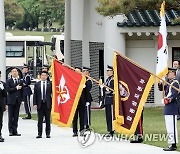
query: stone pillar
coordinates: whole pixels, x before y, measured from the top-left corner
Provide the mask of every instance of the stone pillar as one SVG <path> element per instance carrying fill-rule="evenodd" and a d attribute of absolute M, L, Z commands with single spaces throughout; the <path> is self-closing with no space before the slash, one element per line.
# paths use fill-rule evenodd
<path fill-rule="evenodd" d="M 71 0 L 65 0 L 65 32 L 64 47 L 65 47 L 64 56 L 65 63 L 71 65 Z"/>
<path fill-rule="evenodd" d="M 125 38 L 125 34 L 120 33 L 119 31 L 119 27 L 117 27 L 117 22 L 123 20 L 124 16 L 122 15 L 118 15 L 113 18 L 111 18 L 107 17 L 105 20 L 105 37 L 104 50 L 105 48 L 104 57 L 104 63 L 105 77 L 106 75 L 106 69 L 107 65 L 113 65 L 113 60 L 114 50 L 118 51 L 119 52 L 124 55 L 125 55 L 126 45 Z"/>
<path fill-rule="evenodd" d="M 0 70 L 2 73 L 1 78 L 4 82 L 6 79 L 6 57 L 5 42 L 5 24 L 4 9 L 4 0 L 1 0 L 0 3 L 0 37 L 1 35 L 0 40 Z"/>

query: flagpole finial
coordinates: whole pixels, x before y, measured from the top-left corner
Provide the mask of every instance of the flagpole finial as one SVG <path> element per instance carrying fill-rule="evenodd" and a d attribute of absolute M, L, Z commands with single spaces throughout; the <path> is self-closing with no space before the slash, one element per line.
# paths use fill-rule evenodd
<path fill-rule="evenodd" d="M 165 15 L 165 1 L 163 1 L 161 5 L 161 8 L 160 11 L 161 9 L 160 13 L 161 17 Z"/>

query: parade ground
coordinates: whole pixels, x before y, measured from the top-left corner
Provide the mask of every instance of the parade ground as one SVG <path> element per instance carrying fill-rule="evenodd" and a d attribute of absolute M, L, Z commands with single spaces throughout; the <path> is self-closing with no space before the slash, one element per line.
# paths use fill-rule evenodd
<path fill-rule="evenodd" d="M 72 137 L 72 129 L 70 128 L 61 128 L 55 125 L 52 125 L 51 138 L 46 138 L 45 134 L 42 135 L 44 136 L 40 139 L 36 139 L 37 133 L 37 121 L 33 120 L 22 120 L 22 118 L 19 118 L 19 123 L 18 132 L 21 133 L 21 136 L 15 136 L 9 137 L 8 131 L 7 120 L 7 112 L 5 112 L 4 117 L 3 136 L 5 138 L 5 142 L 4 143 L 0 143 L 0 153 L 3 154 L 54 154 L 58 153 L 65 154 L 85 154 L 83 153 L 90 154 L 107 154 L 111 153 L 132 154 L 162 154 L 166 153 L 166 154 L 170 153 L 177 154 L 180 152 L 164 152 L 162 148 L 157 147 L 144 144 L 132 144 L 128 142 L 130 141 L 112 141 L 108 142 L 104 141 L 101 141 L 96 138 L 95 142 L 91 145 L 87 147 L 82 147 L 77 138 Z"/>

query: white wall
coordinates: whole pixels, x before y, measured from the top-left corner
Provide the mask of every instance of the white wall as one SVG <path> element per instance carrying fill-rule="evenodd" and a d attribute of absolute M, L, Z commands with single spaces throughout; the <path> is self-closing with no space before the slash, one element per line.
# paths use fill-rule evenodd
<path fill-rule="evenodd" d="M 95 8 L 98 4 L 97 0 L 90 0 L 90 17 L 89 21 L 90 27 L 89 32 L 90 30 L 90 42 L 104 42 L 104 28 L 105 26 L 104 23 L 105 25 L 104 20 L 105 18 L 98 13 L 97 12 Z"/>
<path fill-rule="evenodd" d="M 84 0 L 71 0 L 71 40 L 82 40 L 83 26 L 83 12 L 84 4 Z"/>

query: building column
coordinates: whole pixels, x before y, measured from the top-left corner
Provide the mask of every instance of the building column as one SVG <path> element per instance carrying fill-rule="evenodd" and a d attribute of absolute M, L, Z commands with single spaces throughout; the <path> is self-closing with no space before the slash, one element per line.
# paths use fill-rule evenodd
<path fill-rule="evenodd" d="M 71 65 L 71 0 L 65 0 L 65 34 L 64 45 L 65 49 L 64 54 L 64 59 L 66 64 Z"/>
<path fill-rule="evenodd" d="M 105 37 L 104 50 L 105 48 L 104 57 L 104 67 L 105 73 L 107 65 L 113 65 L 113 60 L 114 50 L 118 51 L 119 52 L 124 55 L 125 55 L 126 45 L 125 38 L 125 34 L 123 34 L 119 32 L 119 28 L 117 26 L 117 22 L 121 21 L 124 16 L 122 15 L 118 15 L 113 18 L 106 18 L 105 21 Z M 106 77 L 106 73 L 105 74 Z"/>
<path fill-rule="evenodd" d="M 4 9 L 4 0 L 1 0 L 0 3 L 0 37 L 1 35 L 0 40 L 0 45 L 1 43 L 0 48 L 0 67 L 1 65 L 0 70 L 2 73 L 1 78 L 4 82 L 6 79 L 6 57 L 5 42 L 5 24 Z"/>
<path fill-rule="evenodd" d="M 89 45 L 90 25 L 90 0 L 84 0 L 83 15 L 83 25 L 82 40 L 82 66 L 90 67 L 90 60 Z"/>

